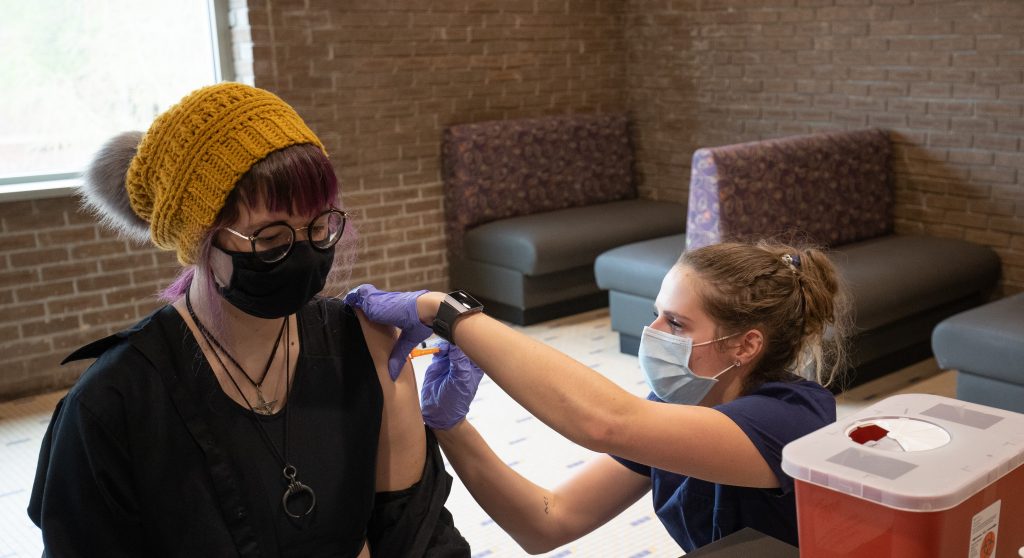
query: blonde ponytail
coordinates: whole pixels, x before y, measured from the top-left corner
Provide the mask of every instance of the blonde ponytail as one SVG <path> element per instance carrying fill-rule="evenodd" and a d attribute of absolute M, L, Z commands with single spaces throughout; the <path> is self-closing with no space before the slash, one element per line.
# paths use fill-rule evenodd
<path fill-rule="evenodd" d="M 848 292 L 840 276 L 826 254 L 817 248 L 798 248 L 773 241 L 761 241 L 755 244 L 724 243 L 703 247 L 683 254 L 678 263 L 692 268 L 705 282 L 700 295 L 705 310 L 725 334 L 756 328 L 765 336 L 765 347 L 756 367 L 748 379 L 748 388 L 795 373 L 825 386 L 840 383 L 848 365 L 847 345 L 852 326 L 851 306 Z"/>

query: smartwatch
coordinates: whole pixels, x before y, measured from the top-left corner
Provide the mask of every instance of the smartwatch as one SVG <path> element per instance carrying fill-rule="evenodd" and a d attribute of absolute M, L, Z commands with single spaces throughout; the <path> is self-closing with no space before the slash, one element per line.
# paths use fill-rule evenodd
<path fill-rule="evenodd" d="M 482 311 L 484 305 L 463 290 L 457 290 L 447 294 L 441 303 L 432 326 L 433 332 L 452 343 L 452 333 L 455 323 L 460 317 Z"/>

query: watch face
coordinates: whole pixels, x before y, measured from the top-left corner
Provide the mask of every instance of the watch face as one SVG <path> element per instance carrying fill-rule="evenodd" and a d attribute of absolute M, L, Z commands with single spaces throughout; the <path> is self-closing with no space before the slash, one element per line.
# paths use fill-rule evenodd
<path fill-rule="evenodd" d="M 459 290 L 448 293 L 447 297 L 451 303 L 468 311 L 477 308 L 482 308 L 482 304 L 466 292 Z"/>

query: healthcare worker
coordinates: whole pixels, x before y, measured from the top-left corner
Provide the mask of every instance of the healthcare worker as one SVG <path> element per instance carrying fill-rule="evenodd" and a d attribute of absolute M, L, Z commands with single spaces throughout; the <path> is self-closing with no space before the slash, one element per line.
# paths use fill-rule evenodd
<path fill-rule="evenodd" d="M 574 442 L 603 454 L 554 490 L 538 486 L 503 463 L 465 417 L 481 374 L 456 348 L 438 355 L 427 371 L 421 395 L 424 419 L 434 430 L 453 467 L 483 509 L 527 551 L 537 554 L 570 542 L 603 525 L 650 491 L 656 514 L 683 550 L 691 551 L 748 526 L 794 545 L 798 543 L 793 480 L 780 469 L 784 445 L 836 420 L 836 403 L 827 387 L 845 367 L 845 343 L 850 324 L 848 299 L 832 264 L 822 251 L 762 242 L 757 244 L 723 243 L 685 252 L 666 276 L 656 300 L 654 321 L 642 333 L 638 362 L 652 392 L 646 399 L 634 396 L 583 364 L 480 313 L 480 304 L 465 293 L 386 293 L 364 284 L 346 297 L 370 318 L 402 328 L 408 342 L 424 338 L 433 330 L 455 343 L 503 389 L 539 419 Z"/>

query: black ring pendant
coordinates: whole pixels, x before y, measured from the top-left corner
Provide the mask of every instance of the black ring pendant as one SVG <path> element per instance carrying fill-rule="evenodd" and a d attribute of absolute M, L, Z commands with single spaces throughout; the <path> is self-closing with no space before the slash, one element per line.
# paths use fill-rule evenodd
<path fill-rule="evenodd" d="M 316 497 L 314 492 L 311 488 L 295 479 L 297 472 L 295 467 L 289 464 L 285 466 L 282 472 L 283 476 L 287 479 L 289 484 L 282 497 L 282 505 L 285 512 L 288 516 L 296 519 L 300 519 L 310 514 L 316 506 Z M 298 514 L 292 513 L 289 507 L 289 500 L 304 493 L 308 493 L 311 501 L 307 509 Z"/>
<path fill-rule="evenodd" d="M 255 418 L 256 411 L 245 396 L 231 374 L 227 375 L 243 400 L 249 407 L 253 414 L 250 418 L 259 433 L 276 459 L 284 465 L 282 473 L 288 483 L 287 487 L 282 497 L 282 506 L 285 514 L 294 519 L 300 519 L 312 513 L 316 504 L 316 497 L 314 491 L 308 486 L 296 480 L 297 470 L 294 466 L 287 462 L 288 450 L 288 412 L 291 405 L 286 405 L 283 410 L 285 425 L 283 439 L 283 457 L 278 451 L 261 424 Z M 190 315 L 203 337 L 212 346 L 217 346 L 223 353 L 228 354 L 212 336 L 199 319 L 192 307 L 188 289 L 185 294 L 186 306 Z M 309 494 L 310 502 L 306 509 L 297 514 L 292 512 L 288 503 L 294 498 L 299 497 L 305 493 Z M 285 344 L 285 368 L 286 396 L 287 400 L 290 390 L 289 366 L 290 358 L 288 349 L 290 342 L 290 337 L 286 337 Z M 217 351 L 212 351 L 222 369 L 228 370 Z M 282 326 L 281 332 L 291 333 L 287 330 L 288 321 L 287 316 Z M 232 362 L 248 377 L 243 368 L 232 358 Z M 254 382 L 258 395 L 260 388 Z M 280 342 L 280 332 L 278 342 Z"/>

